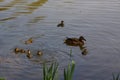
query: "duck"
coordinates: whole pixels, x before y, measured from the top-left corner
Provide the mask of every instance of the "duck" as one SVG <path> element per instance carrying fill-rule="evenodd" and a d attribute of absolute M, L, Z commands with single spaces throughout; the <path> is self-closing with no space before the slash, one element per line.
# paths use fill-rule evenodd
<path fill-rule="evenodd" d="M 32 58 L 32 55 L 30 50 L 27 50 L 27 55 L 26 55 L 28 58 Z"/>
<path fill-rule="evenodd" d="M 42 51 L 37 51 L 37 55 L 40 56 L 43 54 Z"/>
<path fill-rule="evenodd" d="M 70 46 L 83 46 L 86 40 L 83 36 L 78 37 L 80 38 L 68 38 L 67 36 L 67 39 L 65 39 L 64 43 Z"/>
<path fill-rule="evenodd" d="M 25 44 L 28 44 L 33 43 L 33 38 L 29 38 L 29 39 L 25 41 Z"/>
<path fill-rule="evenodd" d="M 20 49 L 19 48 L 15 48 L 14 51 L 16 53 L 20 52 Z"/>
<path fill-rule="evenodd" d="M 58 24 L 57 27 L 64 27 L 64 21 L 62 19 L 61 23 Z"/>
<path fill-rule="evenodd" d="M 82 55 L 87 55 L 88 52 L 87 49 L 85 49 L 82 51 Z"/>
<path fill-rule="evenodd" d="M 23 49 L 20 50 L 21 53 L 25 53 L 26 51 Z"/>

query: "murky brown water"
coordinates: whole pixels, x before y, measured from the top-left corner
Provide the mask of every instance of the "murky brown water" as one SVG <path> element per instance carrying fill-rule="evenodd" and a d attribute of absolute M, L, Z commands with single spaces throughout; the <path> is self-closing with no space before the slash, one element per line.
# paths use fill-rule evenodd
<path fill-rule="evenodd" d="M 119 73 L 120 63 L 120 34 L 120 0 L 90 0 L 92 1 L 86 0 L 0 0 L 0 77 L 4 77 L 8 80 L 42 80 L 42 63 L 47 62 L 48 64 L 52 62 L 57 61 L 59 64 L 60 79 L 63 80 L 63 69 L 66 68 L 68 64 L 72 58 L 76 63 L 76 65 L 73 80 L 112 80 L 112 73 Z M 81 51 L 79 47 L 68 46 L 64 44 L 64 40 L 68 37 L 78 37 L 83 35 L 87 40 L 85 45 L 88 51 L 88 53 L 86 56 L 81 54 Z M 20 53 L 16 55 L 13 51 L 15 47 L 18 47 L 26 50 L 30 49 L 32 54 L 34 58 L 28 59 L 25 54 Z M 65 23 L 65 27 L 57 27 L 57 24 L 63 19 Z M 33 39 L 33 43 L 25 45 L 24 41 L 28 40 L 31 36 Z M 36 53 L 39 49 L 43 51 L 43 56 L 37 56 Z M 71 59 L 69 55 L 71 48 L 72 50 L 72 55 Z"/>

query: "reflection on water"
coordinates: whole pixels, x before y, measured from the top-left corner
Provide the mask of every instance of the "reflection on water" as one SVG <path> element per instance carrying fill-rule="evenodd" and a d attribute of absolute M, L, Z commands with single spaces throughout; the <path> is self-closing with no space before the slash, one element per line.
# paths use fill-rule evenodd
<path fill-rule="evenodd" d="M 36 23 L 41 20 L 42 20 L 46 17 L 44 16 L 38 16 L 36 17 L 33 18 L 35 19 L 31 19 L 28 23 Z"/>
<path fill-rule="evenodd" d="M 4 7 L 0 7 L 0 11 L 8 10 L 8 8 Z"/>
<path fill-rule="evenodd" d="M 50 63 L 56 60 L 60 64 L 59 69 L 62 75 L 58 77 L 63 77 L 63 68 L 65 68 L 71 59 L 75 60 L 76 66 L 75 74 L 73 78 L 75 80 L 111 80 L 111 73 L 115 71 L 118 72 L 120 65 L 120 57 L 119 59 L 120 53 L 120 34 L 119 36 L 120 30 L 120 10 L 119 0 L 115 0 L 115 2 L 112 0 L 48 0 L 0 0 L 0 57 L 0 77 L 4 77 L 10 80 L 42 80 L 42 63 L 46 62 Z M 78 36 L 83 34 L 87 40 L 84 46 L 67 46 L 62 42 L 66 36 Z M 56 24 L 61 20 L 65 20 L 65 27 L 61 28 L 56 27 Z M 32 58 L 28 59 L 23 51 L 31 50 Z M 17 47 L 23 50 L 17 54 L 12 50 Z M 36 53 L 40 50 L 43 52 L 43 56 L 38 56 Z M 72 49 L 72 57 L 69 56 L 71 47 Z M 33 42 L 28 39 L 32 37 L 33 38 Z M 28 40 L 28 45 L 24 44 Z M 31 25 L 25 25 L 29 23 Z M 88 56 L 81 56 L 86 55 Z M 59 79 L 62 80 L 64 79 Z"/>
<path fill-rule="evenodd" d="M 12 11 L 12 16 L 11 14 L 9 18 L 6 18 L 0 19 L 0 21 L 5 21 L 14 19 L 22 14 L 30 14 L 34 12 L 34 10 L 38 9 L 40 7 L 48 1 L 49 0 L 40 0 L 34 1 L 30 3 L 27 3 L 26 0 L 15 0 L 11 1 L 9 3 L 5 4 L 2 6 L 0 6 L 0 11 L 11 10 L 9 9 L 16 8 L 16 9 L 13 13 Z M 31 23 L 35 23 L 39 21 L 40 20 L 44 20 L 42 19 L 46 17 L 44 16 L 40 16 L 36 17 L 30 21 L 28 22 Z"/>
<path fill-rule="evenodd" d="M 3 2 L 5 0 L 0 0 L 0 2 Z"/>
<path fill-rule="evenodd" d="M 0 19 L 0 21 L 5 21 L 15 19 L 17 17 L 7 17 L 9 18 Z"/>
<path fill-rule="evenodd" d="M 49 0 L 38 0 L 38 1 L 30 3 L 31 4 L 26 4 L 26 6 L 24 8 L 29 12 L 24 11 L 26 12 L 16 12 L 16 14 L 32 14 L 30 13 L 34 12 L 34 10 L 38 9 L 38 8 L 47 2 Z"/>
<path fill-rule="evenodd" d="M 11 1 L 8 3 L 2 6 L 2 8 L 0 5 L 0 11 L 8 10 L 18 3 L 25 3 L 23 1 L 25 0 L 14 0 L 12 1 Z"/>

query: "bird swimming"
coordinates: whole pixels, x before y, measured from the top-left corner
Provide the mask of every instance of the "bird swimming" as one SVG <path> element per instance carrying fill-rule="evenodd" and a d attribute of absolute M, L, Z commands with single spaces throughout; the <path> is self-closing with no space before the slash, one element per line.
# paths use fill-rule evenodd
<path fill-rule="evenodd" d="M 28 58 L 32 58 L 32 55 L 30 50 L 27 50 L 27 55 L 26 55 Z"/>
<path fill-rule="evenodd" d="M 15 48 L 14 51 L 16 53 L 20 52 L 20 49 L 19 48 Z"/>
<path fill-rule="evenodd" d="M 62 22 L 58 24 L 57 27 L 64 27 L 64 21 L 60 21 Z"/>
<path fill-rule="evenodd" d="M 65 39 L 64 43 L 70 46 L 83 46 L 85 41 L 87 40 L 82 36 L 78 37 L 80 38 L 69 38 Z"/>
<path fill-rule="evenodd" d="M 37 51 L 37 55 L 40 56 L 43 54 L 42 51 Z"/>
<path fill-rule="evenodd" d="M 33 38 L 29 38 L 29 39 L 25 41 L 25 44 L 29 44 L 33 42 Z"/>
<path fill-rule="evenodd" d="M 20 50 L 21 53 L 25 53 L 26 51 L 23 49 Z"/>

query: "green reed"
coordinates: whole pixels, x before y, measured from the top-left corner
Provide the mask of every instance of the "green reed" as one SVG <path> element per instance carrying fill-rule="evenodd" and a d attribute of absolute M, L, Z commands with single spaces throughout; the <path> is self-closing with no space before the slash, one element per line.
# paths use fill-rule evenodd
<path fill-rule="evenodd" d="M 69 53 L 71 59 L 72 55 L 72 49 L 70 49 L 70 55 Z"/>
<path fill-rule="evenodd" d="M 64 80 L 72 80 L 72 78 L 75 66 L 75 62 L 73 60 L 70 66 L 70 64 L 69 64 L 67 69 L 64 69 Z"/>
<path fill-rule="evenodd" d="M 4 78 L 0 78 L 0 80 L 6 80 Z"/>
<path fill-rule="evenodd" d="M 120 76 L 119 78 L 120 74 L 116 74 L 118 75 L 116 77 L 113 73 L 113 80 L 120 80 Z"/>
<path fill-rule="evenodd" d="M 53 63 L 49 66 L 51 67 L 47 67 L 45 63 L 43 66 L 43 80 L 55 80 L 54 77 L 55 79 L 58 68 L 58 64 L 57 63 Z"/>

